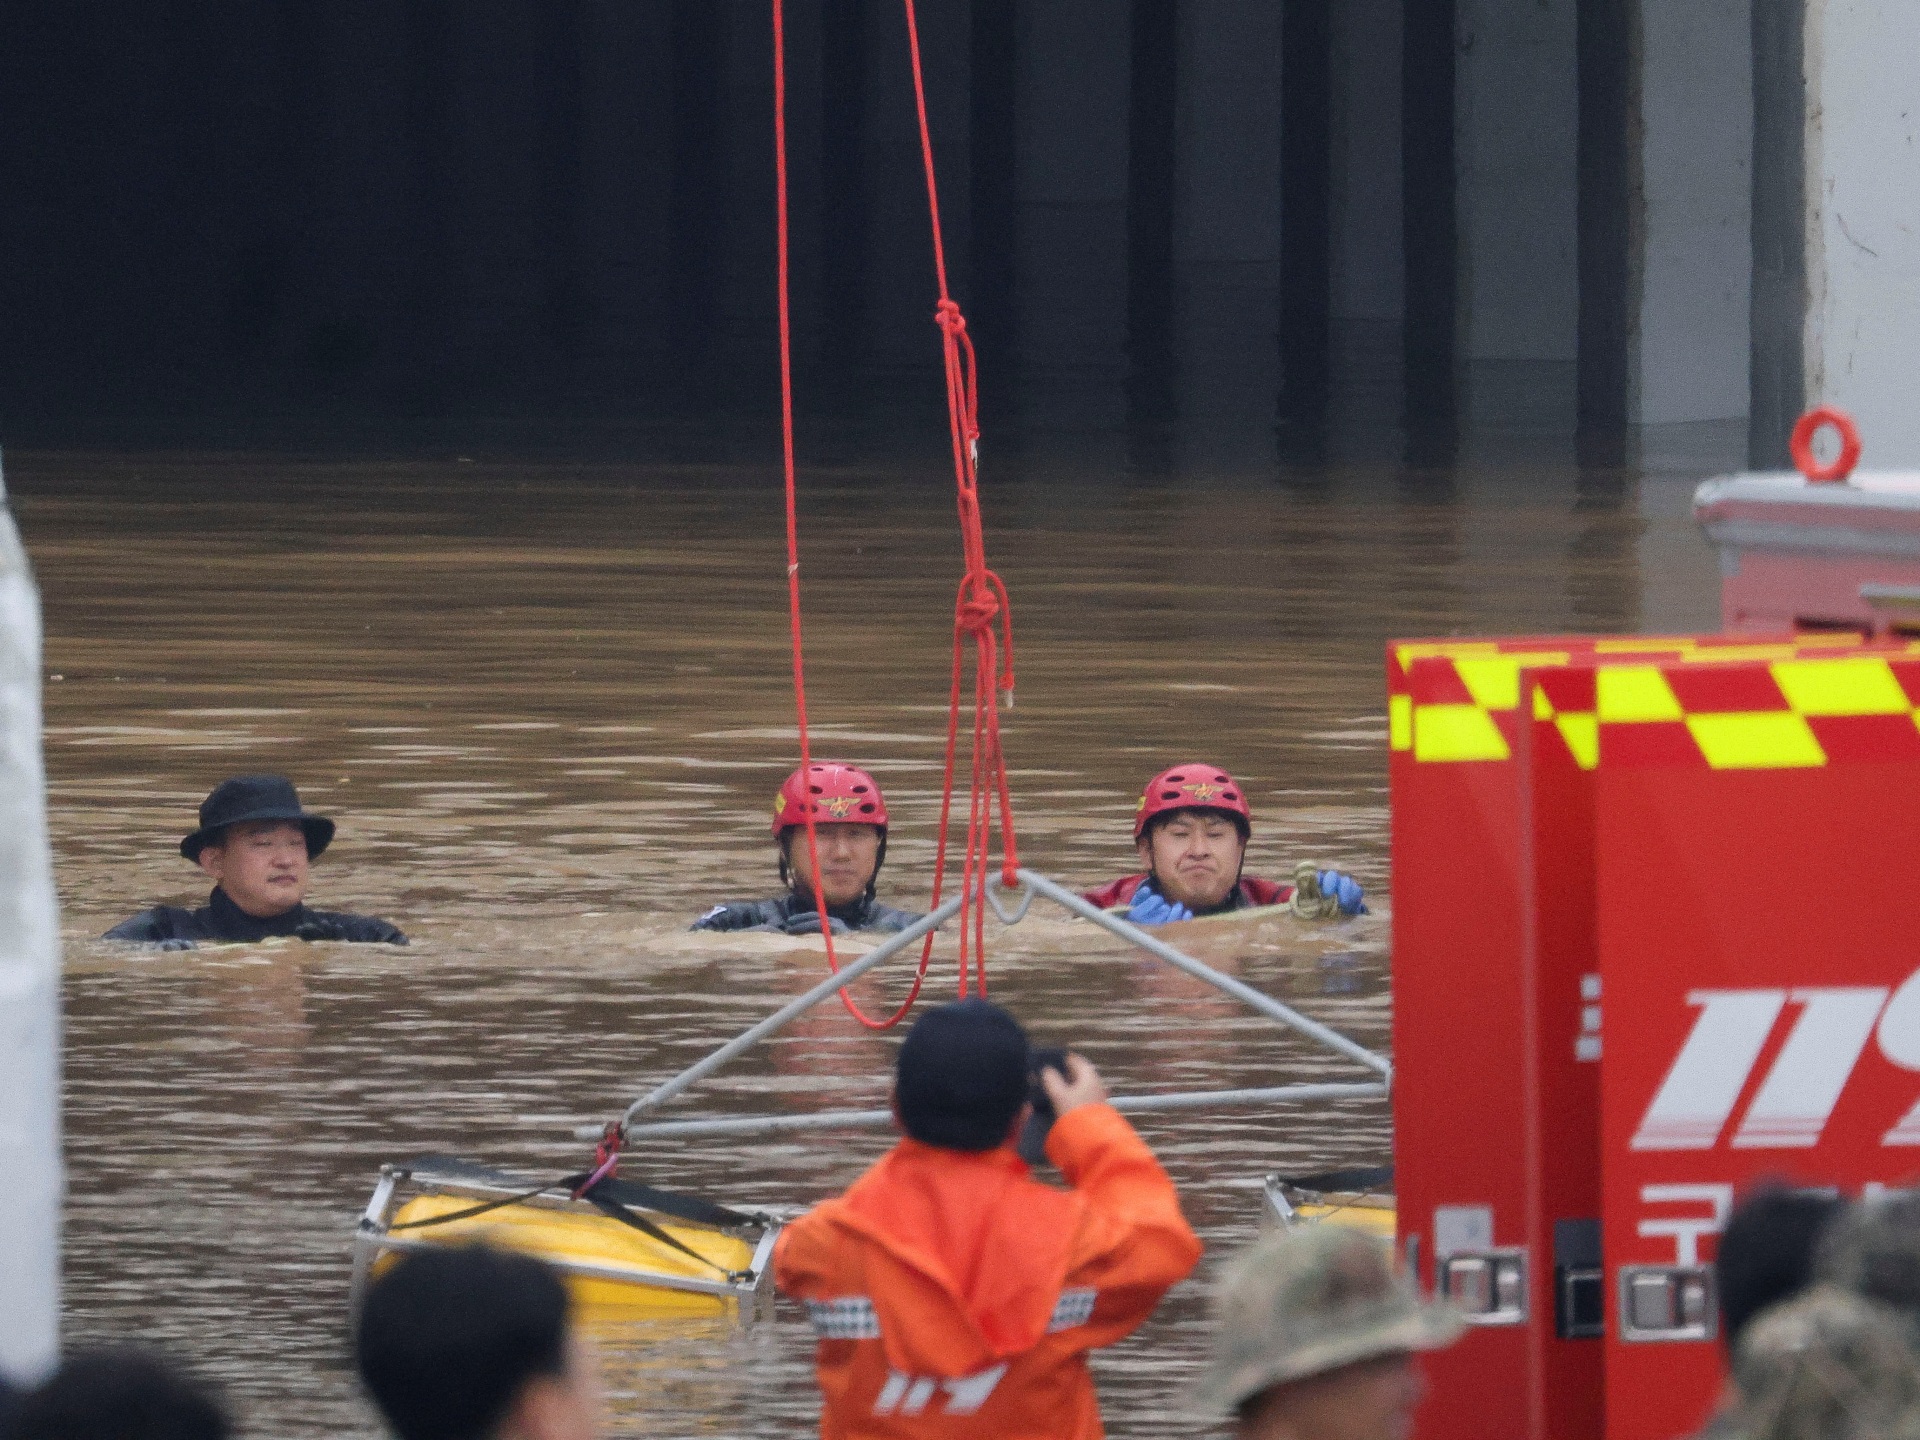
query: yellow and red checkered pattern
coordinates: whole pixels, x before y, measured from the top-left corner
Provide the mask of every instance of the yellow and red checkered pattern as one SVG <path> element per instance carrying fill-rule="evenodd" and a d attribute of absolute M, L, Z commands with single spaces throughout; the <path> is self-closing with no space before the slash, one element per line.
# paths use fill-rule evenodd
<path fill-rule="evenodd" d="M 1724 667 L 1625 665 L 1591 670 L 1591 712 L 1557 705 L 1553 693 L 1573 671 L 1541 675 L 1535 689 L 1535 713 L 1563 729 L 1568 720 L 1590 713 L 1597 744 L 1585 756 L 1574 750 L 1581 765 L 1681 765 L 1722 770 L 1808 768 L 1839 762 L 1920 760 L 1920 657 L 1911 645 L 1896 653 L 1860 651 Z M 1588 697 L 1568 691 L 1563 698 L 1582 705 Z"/>
<path fill-rule="evenodd" d="M 1636 729 L 1621 741 L 1627 754 L 1664 756 L 1668 763 L 1704 763 L 1721 769 L 1823 764 L 1829 754 L 1855 756 L 1870 734 L 1884 747 L 1920 737 L 1911 704 L 1905 710 L 1909 735 L 1897 735 L 1886 724 L 1892 693 L 1906 694 L 1901 676 L 1920 663 L 1920 642 L 1865 646 L 1856 635 L 1816 633 L 1776 637 L 1579 637 L 1404 642 L 1389 651 L 1389 736 L 1391 749 L 1422 763 L 1510 761 L 1522 721 L 1523 674 L 1532 718 L 1557 732 L 1578 764 L 1591 770 L 1601 758 L 1601 726 L 1670 727 Z M 1821 667 L 1856 659 L 1867 666 Z M 1834 751 L 1820 737 L 1835 734 Z"/>

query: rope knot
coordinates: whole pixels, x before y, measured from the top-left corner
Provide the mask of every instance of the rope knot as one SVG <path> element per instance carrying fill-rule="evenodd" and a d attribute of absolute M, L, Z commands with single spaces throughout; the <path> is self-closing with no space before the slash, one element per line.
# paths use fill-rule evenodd
<path fill-rule="evenodd" d="M 937 303 L 935 317 L 936 323 L 943 332 L 950 337 L 956 337 L 966 331 L 966 322 L 958 304 L 950 299 L 942 299 Z"/>
<path fill-rule="evenodd" d="M 963 597 L 957 606 L 956 619 L 957 627 L 966 633 L 974 635 L 992 631 L 1002 609 L 999 599 L 989 590 L 975 595 Z"/>

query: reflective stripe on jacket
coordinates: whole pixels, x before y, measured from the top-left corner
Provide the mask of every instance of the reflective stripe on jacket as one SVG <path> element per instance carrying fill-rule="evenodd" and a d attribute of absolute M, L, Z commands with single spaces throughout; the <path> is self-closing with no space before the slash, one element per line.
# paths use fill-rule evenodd
<path fill-rule="evenodd" d="M 976 1155 L 903 1140 L 840 1198 L 827 1201 L 786 1229 L 775 1252 L 775 1275 L 781 1289 L 805 1302 L 818 1337 L 816 1366 L 823 1397 L 821 1432 L 825 1440 L 991 1436 L 1015 1440 L 1096 1440 L 1103 1432 L 1085 1352 L 1121 1339 L 1147 1318 L 1168 1288 L 1190 1273 L 1202 1251 L 1163 1169 L 1125 1119 L 1105 1104 L 1076 1108 L 1054 1123 L 1046 1150 L 1073 1189 L 1037 1182 L 1009 1146 Z"/>

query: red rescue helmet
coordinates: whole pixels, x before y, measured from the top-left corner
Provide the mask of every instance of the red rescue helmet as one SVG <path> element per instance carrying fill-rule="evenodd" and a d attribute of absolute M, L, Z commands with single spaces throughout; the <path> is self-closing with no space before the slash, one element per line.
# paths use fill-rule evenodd
<path fill-rule="evenodd" d="M 837 761 L 819 761 L 790 775 L 780 788 L 775 804 L 771 828 L 777 839 L 791 828 L 805 826 L 810 805 L 817 824 L 860 823 L 878 826 L 884 838 L 889 818 L 880 787 L 870 774 L 857 766 Z"/>
<path fill-rule="evenodd" d="M 1194 809 L 1219 811 L 1234 818 L 1244 837 L 1251 833 L 1251 810 L 1240 786 L 1226 772 L 1211 764 L 1192 762 L 1165 770 L 1148 782 L 1138 803 L 1133 836 L 1138 843 L 1156 817 L 1176 811 Z"/>

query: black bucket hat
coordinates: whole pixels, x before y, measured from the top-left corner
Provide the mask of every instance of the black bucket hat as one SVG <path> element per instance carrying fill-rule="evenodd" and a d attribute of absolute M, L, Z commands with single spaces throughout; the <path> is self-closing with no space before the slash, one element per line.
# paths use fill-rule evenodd
<path fill-rule="evenodd" d="M 309 858 L 317 858 L 329 846 L 336 829 L 334 820 L 304 811 L 293 783 L 285 777 L 272 774 L 236 776 L 220 783 L 199 807 L 199 828 L 180 840 L 180 854 L 196 863 L 203 848 L 218 841 L 221 832 L 227 827 L 239 823 L 261 821 L 288 821 L 298 823 L 304 832 Z"/>

